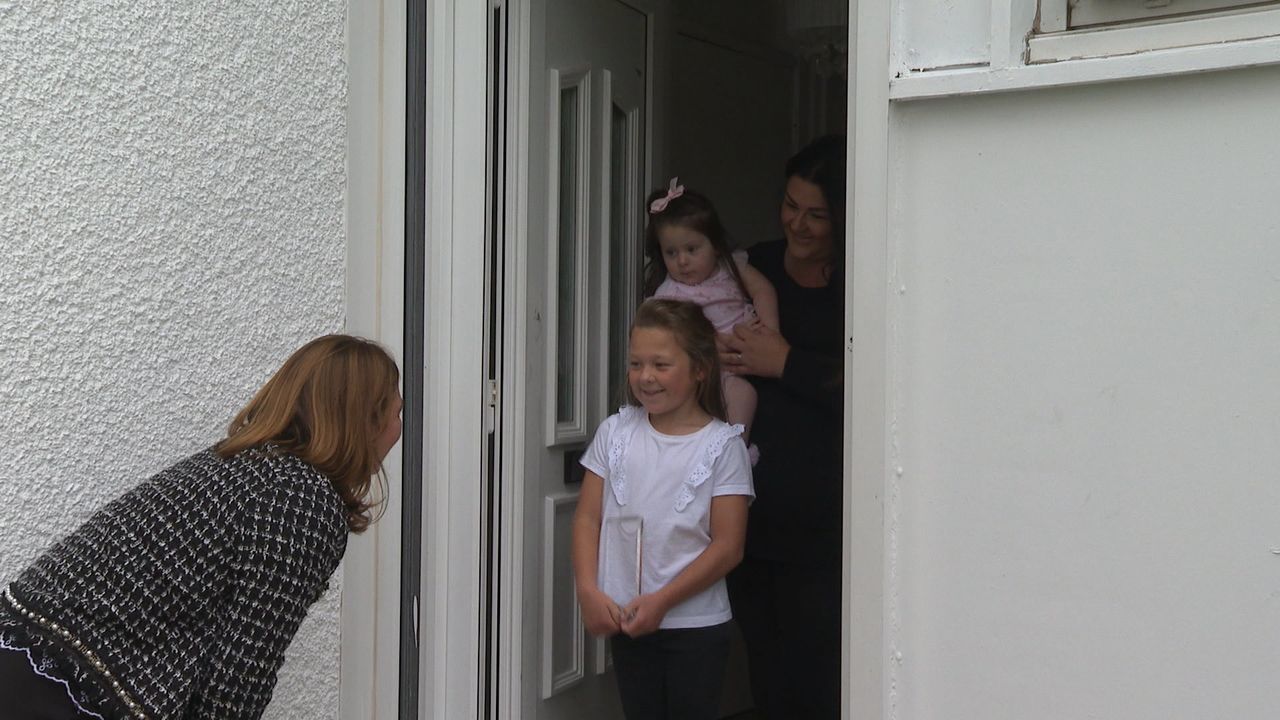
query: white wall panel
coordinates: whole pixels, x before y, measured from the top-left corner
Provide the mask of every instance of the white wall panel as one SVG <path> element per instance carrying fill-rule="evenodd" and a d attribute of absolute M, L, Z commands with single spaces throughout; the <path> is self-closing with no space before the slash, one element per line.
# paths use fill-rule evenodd
<path fill-rule="evenodd" d="M 972 0 L 899 0 L 895 5 L 893 70 L 921 70 L 989 63 L 991 55 L 991 3 Z"/>
<path fill-rule="evenodd" d="M 1280 667 L 1279 483 L 1280 456 L 1280 208 L 1280 149 L 1273 119 L 1280 115 L 1280 71 L 1261 69 L 1099 86 L 908 103 L 894 109 L 891 182 L 890 432 L 903 471 L 893 490 L 888 614 L 896 620 L 887 642 L 903 655 L 892 671 L 891 715 L 905 719 L 1144 718 L 1268 717 L 1275 709 L 1270 679 Z"/>

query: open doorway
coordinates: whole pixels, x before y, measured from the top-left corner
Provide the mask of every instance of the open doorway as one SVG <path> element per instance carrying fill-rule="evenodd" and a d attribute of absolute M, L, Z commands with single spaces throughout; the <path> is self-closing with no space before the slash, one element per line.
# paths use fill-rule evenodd
<path fill-rule="evenodd" d="M 672 3 L 672 28 L 666 49 L 665 76 L 655 87 L 662 145 L 660 169 L 712 197 L 731 235 L 741 247 L 780 236 L 778 207 L 784 183 L 782 177 L 785 160 L 810 140 L 829 133 L 843 133 L 846 126 L 847 87 L 845 37 L 847 30 L 847 5 L 779 0 L 736 0 L 732 2 Z M 796 7 L 825 5 L 829 8 L 796 12 Z"/>
<path fill-rule="evenodd" d="M 737 0 L 733 2 L 672 3 L 671 27 L 661 81 L 655 83 L 658 131 L 662 144 L 659 183 L 673 175 L 713 200 L 737 249 L 783 237 L 778 216 L 785 183 L 784 166 L 788 158 L 815 137 L 843 133 L 847 125 L 847 3 L 774 0 Z M 741 634 L 735 630 L 721 709 L 722 717 L 744 720 L 756 717 L 748 683 L 748 664 Z"/>
<path fill-rule="evenodd" d="M 503 303 L 499 443 L 502 453 L 499 499 L 513 508 L 495 538 L 507 537 L 488 572 L 498 587 L 489 652 L 499 680 L 496 707 L 516 706 L 524 718 L 621 717 L 607 645 L 584 635 L 570 567 L 571 523 L 581 483 L 576 461 L 601 421 L 617 409 L 616 395 L 625 357 L 626 328 L 639 298 L 644 195 L 675 175 L 713 200 L 739 249 L 783 237 L 780 219 L 786 159 L 814 137 L 844 130 L 846 113 L 843 41 L 847 34 L 847 5 L 776 0 L 718 0 L 686 4 L 660 0 L 532 0 L 504 4 L 503 36 L 515 50 L 502 119 L 493 156 L 504 158 L 500 211 L 504 219 L 500 254 L 509 284 Z M 731 661 L 721 716 L 749 718 L 752 706 L 740 641 Z"/>

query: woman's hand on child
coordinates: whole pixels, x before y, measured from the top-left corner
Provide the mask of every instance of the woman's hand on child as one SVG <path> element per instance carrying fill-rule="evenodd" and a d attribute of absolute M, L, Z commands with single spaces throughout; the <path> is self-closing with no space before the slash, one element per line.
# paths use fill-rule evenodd
<path fill-rule="evenodd" d="M 763 377 L 781 377 L 785 366 L 790 346 L 780 333 L 758 321 L 737 324 L 732 334 L 721 334 L 716 337 L 723 369 L 737 375 L 753 375 Z"/>
<path fill-rule="evenodd" d="M 580 598 L 582 609 L 584 626 L 591 635 L 598 637 L 609 637 L 621 631 L 623 611 L 611 598 L 601 591 L 597 590 L 590 593 L 584 593 Z"/>
<path fill-rule="evenodd" d="M 636 597 L 626 607 L 622 608 L 621 631 L 630 637 L 634 638 L 651 633 L 657 630 L 668 609 L 663 601 L 655 594 L 647 594 Z"/>

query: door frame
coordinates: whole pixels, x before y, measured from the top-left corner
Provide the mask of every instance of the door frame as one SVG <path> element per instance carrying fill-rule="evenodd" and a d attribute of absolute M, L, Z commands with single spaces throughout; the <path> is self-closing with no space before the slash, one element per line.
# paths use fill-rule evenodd
<path fill-rule="evenodd" d="M 426 271 L 425 393 L 423 455 L 421 608 L 419 699 L 419 718 L 476 718 L 481 657 L 480 634 L 482 592 L 481 545 L 482 461 L 487 380 L 483 361 L 485 333 L 475 331 L 483 326 L 487 275 L 486 261 L 487 128 L 490 4 L 457 0 L 429 0 L 427 4 L 426 144 Z"/>
<path fill-rule="evenodd" d="M 348 109 L 347 120 L 346 269 L 346 332 L 374 339 L 387 348 L 402 367 L 404 358 L 405 138 L 407 3 L 388 0 L 347 0 Z M 343 720 L 379 720 L 396 718 L 399 681 L 402 516 L 403 512 L 401 447 L 398 443 L 384 462 L 389 491 L 381 517 L 363 534 L 350 536 L 341 571 L 339 717 Z"/>
<path fill-rule="evenodd" d="M 475 718 L 481 654 L 479 632 L 481 592 L 480 535 L 484 396 L 483 333 L 473 332 L 483 321 L 486 268 L 484 256 L 486 169 L 486 122 L 487 95 L 489 3 L 437 0 L 415 2 L 426 14 L 426 77 L 410 78 L 407 69 L 408 2 L 389 0 L 347 0 L 348 60 L 347 329 L 383 342 L 399 359 L 404 357 L 405 262 L 404 258 L 407 82 L 425 85 L 425 306 L 422 435 L 403 439 L 422 447 L 423 477 L 420 508 L 422 561 L 417 613 L 418 677 L 418 717 Z M 353 537 L 344 565 L 339 713 L 344 720 L 390 720 L 398 717 L 400 634 L 400 561 L 402 542 L 398 488 L 401 467 L 394 453 L 387 464 L 390 493 L 385 514 L 365 535 Z"/>
<path fill-rule="evenodd" d="M 427 166 L 428 225 L 426 417 L 422 442 L 425 456 L 419 717 L 476 718 L 480 652 L 480 482 L 484 395 L 483 334 L 468 331 L 482 323 L 484 261 L 485 204 L 485 166 L 468 159 L 486 157 L 486 116 L 488 3 L 427 0 L 429 19 Z M 891 706 L 892 648 L 886 647 L 887 593 L 894 585 L 885 532 L 892 459 L 886 435 L 889 420 L 888 233 L 890 0 L 854 0 L 850 2 L 849 145 L 849 238 L 846 248 L 846 349 L 843 643 L 843 717 L 883 718 Z M 405 3 L 388 0 L 348 0 L 348 329 L 378 339 L 402 358 L 404 170 Z M 392 493 L 386 516 L 367 533 L 354 539 L 344 564 L 340 717 L 345 720 L 396 719 L 396 703 L 377 700 L 398 695 L 399 527 L 394 499 L 399 466 L 388 463 Z M 500 717 L 521 718 L 519 601 L 524 544 L 522 513 L 508 513 L 499 537 L 508 559 L 502 568 L 503 598 Z M 516 109 L 528 104 L 529 16 L 527 0 L 494 0 L 511 12 L 512 102 L 509 114 L 508 206 L 516 219 L 527 216 L 527 197 L 511 180 L 527 172 L 528 124 Z M 654 177 L 666 177 L 661 131 L 662 99 L 650 92 L 646 152 Z M 517 362 L 505 357 L 501 396 L 514 399 L 527 382 Z M 649 84 L 661 72 L 662 39 L 668 35 L 660 13 L 655 20 Z M 508 457 L 527 440 L 509 422 L 517 413 L 503 413 L 502 452 Z M 528 259 L 515 252 L 510 299 L 526 292 Z M 507 462 L 500 480 L 517 508 L 526 500 Z M 524 337 L 518 323 L 508 323 L 505 348 L 521 347 Z M 507 228 L 524 232 L 518 220 Z"/>
<path fill-rule="evenodd" d="M 899 648 L 889 646 L 890 629 L 901 621 L 888 610 L 897 606 L 896 547 L 885 535 L 896 509 L 897 448 L 887 433 L 893 419 L 888 370 L 895 359 L 889 312 L 891 289 L 899 286 L 890 273 L 889 199 L 890 195 L 890 56 L 891 0 L 850 0 L 848 47 L 847 127 L 848 149 L 846 204 L 845 299 L 844 501 L 842 623 L 842 718 L 872 718 L 896 717 L 896 668 L 900 663 Z"/>
<path fill-rule="evenodd" d="M 507 508 L 498 535 L 502 560 L 498 579 L 499 631 L 495 646 L 499 669 L 496 717 L 511 718 L 532 717 L 539 695 L 525 690 L 542 686 L 538 678 L 526 676 L 541 669 L 522 667 L 526 640 L 536 636 L 524 624 L 526 555 L 530 545 L 541 546 L 542 536 L 531 537 L 526 523 L 528 496 L 523 478 L 524 462 L 530 443 L 544 444 L 542 434 L 529 434 L 525 413 L 518 409 L 530 383 L 544 382 L 543 376 L 530 377 L 520 352 L 528 343 L 528 323 L 523 321 L 534 310 L 528 302 L 530 278 L 545 281 L 544 258 L 531 258 L 528 253 L 530 205 L 527 179 L 531 172 L 530 143 L 544 139 L 530 137 L 531 71 L 535 56 L 532 0 L 501 0 L 509 18 L 507 128 L 505 248 L 510 284 L 505 295 L 502 346 L 509 349 L 501 360 L 500 397 L 504 399 L 499 432 L 502 457 L 499 491 Z M 665 69 L 654 60 L 662 54 L 656 46 L 663 34 L 668 0 L 618 0 L 646 15 L 649 29 L 646 51 L 644 166 L 651 169 L 641 181 L 646 188 L 661 171 L 656 166 L 662 156 L 660 124 L 654 121 L 661 109 L 653 91 L 655 75 Z"/>

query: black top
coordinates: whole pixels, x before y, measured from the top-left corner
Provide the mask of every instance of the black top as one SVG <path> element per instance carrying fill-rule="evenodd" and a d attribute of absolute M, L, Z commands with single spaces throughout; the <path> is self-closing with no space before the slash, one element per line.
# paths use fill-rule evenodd
<path fill-rule="evenodd" d="M 777 293 L 781 333 L 791 346 L 781 379 L 750 377 L 760 396 L 751 433 L 751 441 L 757 444 L 761 455 L 753 473 L 757 497 L 750 510 L 745 554 L 750 558 L 803 563 L 826 564 L 840 561 L 842 543 L 843 387 L 843 289 L 839 277 L 825 288 L 800 287 L 785 271 L 783 261 L 786 243 L 785 239 L 755 245 L 748 250 L 749 262 L 771 281 Z"/>
<path fill-rule="evenodd" d="M 59 676 L 70 682 L 77 701 L 110 717 L 149 718 L 259 718 L 269 701 L 285 651 L 308 609 L 324 591 L 346 548 L 347 532 L 343 502 L 327 478 L 299 458 L 269 449 L 249 449 L 225 460 L 210 450 L 183 460 L 113 501 L 42 556 L 0 595 L 0 642 L 30 650 L 34 659 L 53 663 Z"/>

